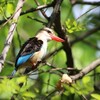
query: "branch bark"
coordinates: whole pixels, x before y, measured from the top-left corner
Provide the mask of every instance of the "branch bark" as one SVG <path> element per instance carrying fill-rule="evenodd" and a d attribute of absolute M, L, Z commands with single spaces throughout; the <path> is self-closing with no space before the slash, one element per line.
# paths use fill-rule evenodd
<path fill-rule="evenodd" d="M 90 72 L 100 65 L 100 59 L 98 59 L 94 61 L 89 65 L 83 69 L 77 74 L 69 77 L 73 78 L 71 79 L 74 81 L 82 78 L 82 77 Z"/>
<path fill-rule="evenodd" d="M 69 66 L 73 68 L 74 67 L 74 63 L 71 49 L 70 44 L 68 40 L 68 36 L 67 38 L 66 33 L 62 28 L 62 26 L 60 20 L 61 22 L 61 16 L 59 15 L 61 15 L 60 11 L 60 7 L 56 15 L 56 19 L 54 21 L 54 25 L 55 23 L 54 28 L 57 33 L 58 33 L 59 37 L 63 38 L 63 39 L 66 41 L 62 43 L 63 45 L 63 50 L 64 50 L 66 54 L 67 62 L 66 61 L 67 66 Z M 72 74 L 72 73 L 71 72 L 71 74 Z"/>
<path fill-rule="evenodd" d="M 60 7 L 63 1 L 64 0 L 54 0 L 53 5 L 54 3 L 53 7 L 54 9 L 52 14 L 50 18 L 50 22 L 49 20 L 47 27 L 51 27 L 54 23 L 54 30 L 58 33 L 59 37 L 63 38 L 65 41 L 63 44 L 62 42 L 63 46 L 63 50 L 65 51 L 67 60 L 66 64 L 71 67 L 74 67 L 74 63 L 71 49 L 70 45 L 68 41 L 68 39 L 66 35 L 66 33 L 62 28 L 62 26 L 60 20 L 61 20 L 60 15 Z"/>
<path fill-rule="evenodd" d="M 15 11 L 14 16 L 13 16 L 11 25 L 9 30 L 8 35 L 6 39 L 6 41 L 4 47 L 4 48 L 1 55 L 0 56 L 0 72 L 1 72 L 6 58 L 8 52 L 13 38 L 15 29 L 16 29 L 17 22 L 21 12 L 23 5 L 25 1 L 26 0 L 19 0 Z"/>

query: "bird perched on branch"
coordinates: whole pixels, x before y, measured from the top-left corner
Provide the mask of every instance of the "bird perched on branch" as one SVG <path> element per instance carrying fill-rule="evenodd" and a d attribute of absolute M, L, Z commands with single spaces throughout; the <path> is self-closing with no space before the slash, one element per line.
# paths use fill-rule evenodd
<path fill-rule="evenodd" d="M 47 42 L 50 40 L 54 40 L 58 42 L 64 42 L 64 40 L 54 35 L 54 31 L 51 29 L 46 27 L 40 30 L 39 31 L 35 37 L 31 38 L 25 42 L 21 48 L 21 49 L 18 54 L 16 60 L 15 65 L 15 69 L 12 74 L 13 76 L 16 72 L 17 71 L 20 73 L 24 73 L 26 69 L 26 68 L 31 67 L 33 68 L 31 69 L 35 69 L 35 66 L 39 60 L 40 62 L 41 60 L 45 55 L 47 50 Z"/>

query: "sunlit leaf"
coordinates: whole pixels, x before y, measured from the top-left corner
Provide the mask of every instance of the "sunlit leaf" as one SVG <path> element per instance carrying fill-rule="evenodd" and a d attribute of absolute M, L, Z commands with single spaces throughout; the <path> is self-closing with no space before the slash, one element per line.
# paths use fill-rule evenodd
<path fill-rule="evenodd" d="M 47 0 L 42 0 L 45 5 L 47 2 Z"/>
<path fill-rule="evenodd" d="M 23 76 L 18 78 L 17 79 L 18 84 L 26 82 L 26 80 L 27 76 Z"/>
<path fill-rule="evenodd" d="M 23 91 L 22 96 L 27 97 L 34 98 L 35 96 L 35 94 L 31 92 L 24 92 Z"/>
<path fill-rule="evenodd" d="M 8 3 L 6 8 L 7 12 L 6 11 L 8 17 L 9 16 L 14 12 L 14 5 L 12 3 Z"/>
<path fill-rule="evenodd" d="M 84 77 L 82 78 L 82 82 L 85 84 L 89 83 L 91 79 L 89 76 Z"/>
<path fill-rule="evenodd" d="M 100 100 L 100 94 L 91 94 L 91 96 L 97 100 Z"/>
<path fill-rule="evenodd" d="M 76 28 L 77 25 L 77 22 L 75 21 L 74 20 L 73 24 Z"/>
<path fill-rule="evenodd" d="M 51 100 L 61 100 L 61 95 L 56 95 L 52 97 Z"/>
<path fill-rule="evenodd" d="M 79 31 L 83 31 L 85 29 L 83 25 L 82 24 L 77 22 L 76 20 L 72 21 L 73 20 L 69 19 L 65 22 L 66 26 L 66 29 L 68 33 L 71 33 Z"/>

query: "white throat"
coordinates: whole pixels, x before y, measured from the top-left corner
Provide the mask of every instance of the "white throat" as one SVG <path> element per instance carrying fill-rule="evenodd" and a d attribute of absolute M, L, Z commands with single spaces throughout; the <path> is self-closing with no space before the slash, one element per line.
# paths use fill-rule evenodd
<path fill-rule="evenodd" d="M 46 54 L 47 50 L 47 41 L 43 41 L 43 44 L 41 48 L 41 52 L 43 53 L 43 58 Z"/>

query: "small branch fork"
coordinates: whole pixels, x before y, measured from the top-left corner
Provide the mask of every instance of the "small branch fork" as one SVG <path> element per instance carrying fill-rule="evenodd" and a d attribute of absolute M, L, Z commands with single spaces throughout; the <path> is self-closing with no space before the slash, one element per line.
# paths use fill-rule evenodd
<path fill-rule="evenodd" d="M 69 76 L 67 74 L 63 74 L 61 80 L 59 81 L 57 85 L 58 87 L 57 88 L 61 89 L 62 87 L 61 83 L 62 84 L 63 83 L 70 84 L 70 85 L 77 80 L 80 79 L 86 75 L 90 72 L 94 70 L 95 68 L 100 67 L 100 59 L 98 59 L 94 61 L 89 65 L 84 68 L 77 74 Z"/>
<path fill-rule="evenodd" d="M 76 74 L 74 75 L 68 76 L 67 74 L 63 74 L 61 75 L 62 77 L 60 81 L 59 80 L 60 84 L 63 83 L 71 84 L 77 80 L 82 78 L 90 72 L 97 68 L 98 67 L 100 67 L 100 59 L 98 59 L 94 61 L 87 66 L 85 67 L 80 71 Z M 56 67 L 51 65 L 52 64 L 44 63 L 48 65 L 48 66 L 52 66 L 53 67 L 49 72 L 55 71 L 59 71 L 63 69 L 61 69 Z M 76 70 L 77 72 L 77 69 L 74 69 L 70 68 L 72 69 L 68 68 L 67 70 Z"/>
<path fill-rule="evenodd" d="M 94 61 L 89 65 L 83 69 L 77 74 L 69 77 L 73 78 L 71 79 L 74 81 L 78 79 L 81 79 L 82 77 L 90 72 L 100 65 L 100 59 L 98 59 Z"/>
<path fill-rule="evenodd" d="M 9 30 L 8 35 L 6 39 L 5 45 L 1 55 L 0 56 L 0 72 L 1 72 L 6 58 L 7 54 L 11 44 L 14 34 L 14 32 L 16 28 L 17 22 L 21 12 L 23 5 L 25 1 L 26 0 L 19 0 L 15 11 L 14 16 L 13 16 L 11 25 Z"/>

